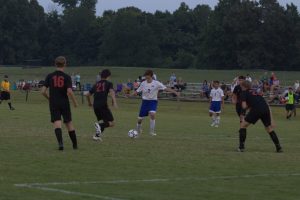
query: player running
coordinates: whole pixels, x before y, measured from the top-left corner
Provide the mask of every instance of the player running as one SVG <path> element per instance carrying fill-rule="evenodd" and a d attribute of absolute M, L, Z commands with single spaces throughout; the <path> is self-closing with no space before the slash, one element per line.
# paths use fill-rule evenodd
<path fill-rule="evenodd" d="M 86 94 L 89 106 L 93 106 L 95 115 L 96 115 L 98 121 L 95 124 L 96 133 L 94 137 L 92 138 L 96 141 L 102 141 L 101 136 L 102 136 L 105 129 L 106 128 L 115 126 L 114 125 L 114 118 L 111 111 L 108 106 L 107 100 L 108 96 L 109 93 L 112 98 L 112 102 L 114 107 L 117 108 L 117 103 L 115 95 L 115 92 L 113 88 L 113 84 L 107 80 L 110 78 L 111 74 L 110 70 L 106 69 L 101 72 L 101 80 L 94 85 L 90 91 Z M 94 95 L 94 102 L 92 105 L 91 96 Z M 101 124 L 100 121 L 104 121 Z"/>
<path fill-rule="evenodd" d="M 15 110 L 14 106 L 13 108 L 11 103 L 10 86 L 10 82 L 8 80 L 8 76 L 6 75 L 5 74 L 4 79 L 1 83 L 1 90 L 0 99 L 0 103 L 1 105 L 2 101 L 7 101 L 8 105 L 10 110 Z"/>
<path fill-rule="evenodd" d="M 220 114 L 222 110 L 224 107 L 224 93 L 222 89 L 221 89 L 219 85 L 219 81 L 214 81 L 213 84 L 213 89 L 211 90 L 210 97 L 210 101 L 209 116 L 212 117 L 212 122 L 211 126 L 216 128 L 219 127 L 220 123 Z"/>
<path fill-rule="evenodd" d="M 249 110 L 242 123 L 239 132 L 239 136 L 240 144 L 238 150 L 238 151 L 243 152 L 244 152 L 245 148 L 245 143 L 247 132 L 247 128 L 250 124 L 254 124 L 260 119 L 264 125 L 267 132 L 270 136 L 272 140 L 275 145 L 277 153 L 278 152 L 282 152 L 282 148 L 280 144 L 279 140 L 274 130 L 273 129 L 273 125 L 272 114 L 270 110 L 269 106 L 265 100 L 262 96 L 258 95 L 253 91 L 251 89 L 251 84 L 249 81 L 245 81 L 241 83 L 242 92 L 241 97 L 241 99 L 243 112 L 246 112 L 247 108 Z"/>
<path fill-rule="evenodd" d="M 144 75 L 145 79 L 140 85 L 138 89 L 136 90 L 134 95 L 136 95 L 141 92 L 142 94 L 142 104 L 141 106 L 139 115 L 136 129 L 138 133 L 142 133 L 142 122 L 144 118 L 145 117 L 149 115 L 150 115 L 150 135 L 154 136 L 156 135 L 155 130 L 155 117 L 157 109 L 158 101 L 158 91 L 163 90 L 174 94 L 179 97 L 179 93 L 172 89 L 168 88 L 158 81 L 153 79 L 153 71 L 151 70 L 147 70 Z"/>
<path fill-rule="evenodd" d="M 55 59 L 56 71 L 50 74 L 46 77 L 44 86 L 42 88 L 42 93 L 45 98 L 49 100 L 50 109 L 51 117 L 51 121 L 54 125 L 55 133 L 59 146 L 59 150 L 64 150 L 63 140 L 62 133 L 62 127 L 61 116 L 63 116 L 63 119 L 68 131 L 71 140 L 73 145 L 73 149 L 78 149 L 77 143 L 77 139 L 74 127 L 72 121 L 70 105 L 68 95 L 71 99 L 73 101 L 74 107 L 77 107 L 78 105 L 72 90 L 72 84 L 71 77 L 64 72 L 66 65 L 66 61 L 65 57 L 60 56 Z M 47 91 L 49 87 L 49 96 Z"/>
<path fill-rule="evenodd" d="M 290 119 L 293 113 L 296 113 L 295 101 L 296 97 L 293 91 L 293 88 L 291 87 L 289 87 L 288 92 L 285 96 L 286 104 L 286 118 L 289 119 Z"/>

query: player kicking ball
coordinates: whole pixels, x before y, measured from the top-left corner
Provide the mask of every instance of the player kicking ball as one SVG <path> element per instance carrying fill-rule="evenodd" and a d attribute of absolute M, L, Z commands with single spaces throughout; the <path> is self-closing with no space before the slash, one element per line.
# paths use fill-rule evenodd
<path fill-rule="evenodd" d="M 116 109 L 118 107 L 112 83 L 107 80 L 110 78 L 111 74 L 110 70 L 106 69 L 101 72 L 101 80 L 94 85 L 90 91 L 86 94 L 89 106 L 94 108 L 94 112 L 96 116 L 98 121 L 95 124 L 96 133 L 94 137 L 92 138 L 96 141 L 102 141 L 101 136 L 103 136 L 103 133 L 106 128 L 115 126 L 114 125 L 114 118 L 111 111 L 108 106 L 107 100 L 108 96 L 109 93 L 112 98 L 113 105 Z M 92 105 L 91 96 L 94 95 L 94 102 Z M 104 121 L 102 122 L 99 121 Z"/>
<path fill-rule="evenodd" d="M 221 112 L 224 107 L 224 94 L 223 90 L 219 87 L 219 81 L 214 81 L 213 84 L 213 89 L 211 90 L 210 97 L 210 101 L 209 116 L 212 117 L 212 122 L 211 126 L 214 127 L 218 128 L 220 124 L 220 116 Z"/>
<path fill-rule="evenodd" d="M 142 122 L 145 117 L 150 116 L 150 133 L 151 137 L 156 135 L 155 130 L 155 117 L 157 109 L 158 103 L 158 93 L 161 89 L 162 90 L 175 94 L 177 96 L 181 95 L 180 94 L 174 90 L 166 87 L 162 83 L 158 81 L 153 79 L 153 71 L 151 70 L 147 70 L 144 75 L 145 79 L 140 85 L 139 88 L 135 91 L 134 95 L 137 95 L 138 93 L 142 93 L 142 104 L 141 106 L 137 124 L 136 131 L 140 134 L 142 131 Z"/>
<path fill-rule="evenodd" d="M 77 139 L 74 126 L 73 127 L 70 105 L 68 97 L 71 97 L 72 102 L 73 100 L 74 107 L 77 107 L 78 105 L 72 90 L 72 84 L 71 77 L 64 72 L 66 65 L 66 60 L 64 56 L 60 56 L 55 59 L 56 71 L 50 74 L 46 77 L 44 86 L 42 88 L 42 94 L 45 98 L 49 100 L 50 111 L 51 115 L 51 121 L 54 125 L 55 133 L 58 143 L 60 152 L 64 150 L 64 147 L 62 133 L 62 124 L 61 115 L 63 119 L 66 126 L 71 140 L 73 145 L 73 149 L 78 149 L 77 143 Z M 49 96 L 47 91 L 49 87 Z"/>
<path fill-rule="evenodd" d="M 242 92 L 241 95 L 242 108 L 244 112 L 242 113 L 246 113 L 247 108 L 249 110 L 241 124 L 240 131 L 239 129 L 239 134 L 240 144 L 238 150 L 240 152 L 244 152 L 245 148 L 245 143 L 247 132 L 247 128 L 250 124 L 254 124 L 259 120 L 261 120 L 264 125 L 267 132 L 270 136 L 274 144 L 275 144 L 276 150 L 278 153 L 282 152 L 282 148 L 280 144 L 279 140 L 274 130 L 273 129 L 273 125 L 272 114 L 270 110 L 269 106 L 265 100 L 262 96 L 258 95 L 253 91 L 251 90 L 252 86 L 250 81 L 245 81 L 241 83 Z"/>

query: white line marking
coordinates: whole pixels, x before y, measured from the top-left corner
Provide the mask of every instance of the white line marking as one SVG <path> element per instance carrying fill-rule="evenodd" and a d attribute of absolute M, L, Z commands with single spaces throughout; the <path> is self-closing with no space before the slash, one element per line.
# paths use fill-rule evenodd
<path fill-rule="evenodd" d="M 117 184 L 128 183 L 149 182 L 163 182 L 184 181 L 205 181 L 223 179 L 246 179 L 264 177 L 285 177 L 300 176 L 300 173 L 292 173 L 290 174 L 254 174 L 235 176 L 221 176 L 201 177 L 196 177 L 178 178 L 174 178 L 166 179 L 168 178 L 162 179 L 151 179 L 131 180 L 122 180 L 102 181 L 87 181 L 81 182 L 77 181 L 67 182 L 61 182 L 41 183 L 31 183 L 15 184 L 16 187 L 28 187 L 47 186 L 68 185 L 76 185 L 97 184 Z"/>
<path fill-rule="evenodd" d="M 107 200 L 125 200 L 127 199 L 123 199 L 111 197 L 99 195 L 91 194 L 87 193 L 75 192 L 66 190 L 51 188 L 45 186 L 41 186 L 30 184 L 15 184 L 16 187 L 22 187 L 27 188 L 36 189 L 44 191 L 53 192 L 59 192 L 65 194 L 78 196 L 89 197 L 100 199 Z"/>

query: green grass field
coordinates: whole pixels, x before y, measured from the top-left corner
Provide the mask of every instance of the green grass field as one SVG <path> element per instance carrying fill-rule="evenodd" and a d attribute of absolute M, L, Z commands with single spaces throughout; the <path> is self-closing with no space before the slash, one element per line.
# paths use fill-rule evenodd
<path fill-rule="evenodd" d="M 129 139 L 127 135 L 128 130 L 135 127 L 140 101 L 131 99 L 119 99 L 119 110 L 113 110 L 116 121 L 116 127 L 106 130 L 104 141 L 100 143 L 92 141 L 94 117 L 93 111 L 85 105 L 73 110 L 74 123 L 76 127 L 79 141 L 79 151 L 72 150 L 69 139 L 64 128 L 65 152 L 57 152 L 57 145 L 50 121 L 47 102 L 36 92 L 32 92 L 27 103 L 25 101 L 25 94 L 17 91 L 13 92 L 15 111 L 9 111 L 7 105 L 2 103 L 0 107 L 0 200 L 84 200 L 89 199 L 134 200 L 180 200 L 184 199 L 209 200 L 298 200 L 300 196 L 300 172 L 299 117 L 294 118 L 290 121 L 285 120 L 283 108 L 273 108 L 278 133 L 285 152 L 281 154 L 275 153 L 275 149 L 269 137 L 265 132 L 261 123 L 251 127 L 248 132 L 246 153 L 239 153 L 235 151 L 238 141 L 238 120 L 232 105 L 226 105 L 220 128 L 211 128 L 207 112 L 209 104 L 203 103 L 164 101 L 160 101 L 157 119 L 157 137 L 151 137 L 148 133 L 149 123 L 148 118 L 143 125 L 144 133 L 136 140 Z M 1 69 L 1 73 L 8 73 L 12 77 L 42 77 L 51 69 L 38 69 L 35 75 L 32 70 L 10 69 Z M 120 81 L 123 73 L 126 81 L 131 71 L 124 69 L 116 69 L 115 80 Z M 90 68 L 84 73 L 82 68 L 78 68 L 82 74 L 85 80 L 92 80 L 94 69 Z M 196 78 L 195 71 L 177 71 L 187 76 Z M 205 77 L 209 80 L 211 74 L 201 71 L 197 71 L 201 80 Z M 167 77 L 170 71 L 159 70 L 158 76 Z M 143 70 L 131 70 L 134 76 Z M 226 77 L 230 77 L 231 72 L 224 73 Z M 220 77 L 221 73 L 214 75 Z"/>

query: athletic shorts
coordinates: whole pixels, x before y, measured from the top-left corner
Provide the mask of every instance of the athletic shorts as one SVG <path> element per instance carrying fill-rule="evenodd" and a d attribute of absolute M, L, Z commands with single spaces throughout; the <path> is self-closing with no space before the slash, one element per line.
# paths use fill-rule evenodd
<path fill-rule="evenodd" d="M 156 100 L 143 100 L 142 103 L 140 110 L 139 117 L 141 118 L 145 117 L 149 115 L 149 111 L 150 112 L 156 113 L 157 109 L 158 101 Z"/>
<path fill-rule="evenodd" d="M 103 106 L 105 107 L 100 107 L 98 108 L 94 107 L 94 112 L 96 116 L 98 121 L 104 120 L 102 121 L 106 122 L 113 122 L 114 120 L 114 118 L 111 111 L 108 107 L 109 106 Z"/>
<path fill-rule="evenodd" d="M 269 127 L 272 123 L 271 122 L 271 114 L 269 109 L 267 109 L 264 111 L 260 111 L 251 109 L 247 114 L 245 117 L 245 121 L 249 123 L 254 124 L 259 120 L 261 120 L 265 127 Z"/>
<path fill-rule="evenodd" d="M 220 101 L 212 101 L 210 107 L 209 112 L 212 113 L 221 113 L 221 106 L 222 102 Z"/>
<path fill-rule="evenodd" d="M 61 106 L 55 105 L 57 106 L 50 105 L 51 121 L 52 123 L 56 121 L 61 121 L 62 118 L 60 117 L 63 117 L 63 121 L 64 123 L 68 123 L 72 121 L 70 105 L 69 104 L 65 104 L 67 105 Z"/>
<path fill-rule="evenodd" d="M 240 117 L 240 116 L 242 113 L 242 107 L 238 102 L 236 105 L 236 112 L 239 117 Z"/>
<path fill-rule="evenodd" d="M 293 104 L 286 104 L 286 110 L 289 111 L 293 111 L 295 107 L 295 105 Z"/>
<path fill-rule="evenodd" d="M 1 100 L 10 100 L 11 96 L 10 98 L 10 93 L 5 91 L 2 91 L 0 95 Z"/>

